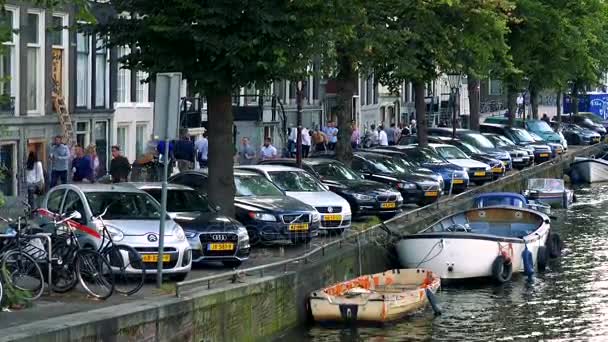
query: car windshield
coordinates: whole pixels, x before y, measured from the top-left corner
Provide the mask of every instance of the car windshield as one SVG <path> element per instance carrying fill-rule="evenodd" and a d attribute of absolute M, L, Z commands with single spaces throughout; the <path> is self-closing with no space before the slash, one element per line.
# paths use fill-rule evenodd
<path fill-rule="evenodd" d="M 467 152 L 471 154 L 480 154 L 483 152 L 476 147 L 468 143 L 461 141 L 457 144 L 457 145 L 459 149 L 463 150 L 465 153 Z"/>
<path fill-rule="evenodd" d="M 594 123 L 597 123 L 602 124 L 602 120 L 597 116 L 594 114 L 582 114 L 582 116 Z"/>
<path fill-rule="evenodd" d="M 274 171 L 269 173 L 271 180 L 280 188 L 285 191 L 296 192 L 324 192 L 325 190 L 317 180 L 307 173 L 303 171 Z"/>
<path fill-rule="evenodd" d="M 475 133 L 470 133 L 472 134 L 467 134 L 463 136 L 463 140 L 467 141 L 468 142 L 478 148 L 495 148 L 495 147 L 491 141 L 481 134 Z"/>
<path fill-rule="evenodd" d="M 536 142 L 544 142 L 545 140 L 537 134 L 533 132 L 528 132 L 533 138 Z"/>
<path fill-rule="evenodd" d="M 501 141 L 505 143 L 508 146 L 515 146 L 515 143 L 509 139 L 503 136 L 499 135 L 495 136 Z"/>
<path fill-rule="evenodd" d="M 283 194 L 279 188 L 278 188 L 262 175 L 239 175 L 234 178 L 236 190 L 236 196 L 240 197 L 261 196 L 283 196 Z"/>
<path fill-rule="evenodd" d="M 416 163 L 444 163 L 444 161 L 440 155 L 429 149 L 421 148 L 414 148 L 410 149 L 402 150 L 407 154 L 408 160 L 412 161 Z"/>
<path fill-rule="evenodd" d="M 550 132 L 552 133 L 553 131 L 549 125 L 545 121 L 537 120 L 531 120 L 533 121 L 528 121 L 527 124 L 529 128 L 529 130 L 536 132 L 541 132 L 545 133 L 546 132 Z"/>
<path fill-rule="evenodd" d="M 585 124 L 592 127 L 595 126 L 593 122 L 588 118 L 585 118 L 583 121 Z"/>
<path fill-rule="evenodd" d="M 385 157 L 370 156 L 366 156 L 366 158 L 370 163 L 370 164 L 374 169 L 375 172 L 382 174 L 399 174 L 406 173 L 409 169 L 399 162 L 399 158 Z"/>
<path fill-rule="evenodd" d="M 103 218 L 107 220 L 160 220 L 160 207 L 156 201 L 149 195 L 145 193 L 127 192 L 120 192 L 108 191 L 106 192 L 87 192 L 86 197 L 93 216 L 97 216 L 101 214 L 107 206 L 107 211 Z"/>
<path fill-rule="evenodd" d="M 501 138 L 500 136 L 496 135 L 489 135 L 485 136 L 496 146 L 499 147 L 505 147 L 509 145 L 509 144 L 502 139 Z"/>
<path fill-rule="evenodd" d="M 171 189 L 167 191 L 167 212 L 208 212 L 210 211 L 208 199 L 196 191 L 192 190 Z M 160 204 L 161 201 L 161 189 L 143 189 L 148 193 L 154 197 Z"/>
<path fill-rule="evenodd" d="M 520 142 L 527 143 L 531 143 L 535 142 L 534 138 L 526 131 L 522 129 L 512 128 L 511 127 L 511 132 L 514 137 Z"/>
<path fill-rule="evenodd" d="M 449 160 L 450 159 L 469 159 L 469 156 L 461 150 L 456 147 L 452 146 L 440 146 L 435 148 L 439 155 L 444 158 Z"/>
<path fill-rule="evenodd" d="M 319 175 L 330 180 L 340 181 L 347 180 L 356 180 L 361 178 L 357 173 L 350 169 L 339 163 L 333 162 L 328 163 L 324 163 L 311 166 Z"/>

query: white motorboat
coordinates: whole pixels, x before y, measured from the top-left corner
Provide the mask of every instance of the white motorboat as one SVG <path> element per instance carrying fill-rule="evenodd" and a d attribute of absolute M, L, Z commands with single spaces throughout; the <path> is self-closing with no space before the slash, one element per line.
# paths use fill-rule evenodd
<path fill-rule="evenodd" d="M 524 196 L 530 201 L 541 202 L 556 208 L 568 208 L 574 201 L 574 192 L 571 190 L 566 188 L 564 181 L 562 179 L 546 178 L 534 178 L 528 180 L 527 188 L 524 192 Z"/>
<path fill-rule="evenodd" d="M 513 273 L 524 272 L 531 275 L 535 268 L 542 272 L 546 267 L 548 258 L 560 256 L 561 242 L 558 235 L 550 232 L 550 219 L 546 214 L 531 209 L 508 206 L 498 206 L 471 209 L 444 218 L 416 234 L 403 236 L 397 244 L 397 250 L 400 262 L 404 268 L 424 268 L 438 274 L 443 280 L 491 277 L 501 283 L 508 281 Z"/>
<path fill-rule="evenodd" d="M 598 158 L 576 157 L 574 161 L 570 165 L 569 175 L 573 183 L 589 183 L 604 182 L 608 181 L 608 161 L 603 158 Z"/>

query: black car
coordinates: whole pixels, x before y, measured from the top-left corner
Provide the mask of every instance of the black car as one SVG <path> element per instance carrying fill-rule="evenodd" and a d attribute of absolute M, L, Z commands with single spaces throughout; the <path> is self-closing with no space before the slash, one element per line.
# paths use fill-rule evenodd
<path fill-rule="evenodd" d="M 475 147 L 494 159 L 500 160 L 507 169 L 512 169 L 512 160 L 509 152 L 496 147 L 481 134 L 479 132 L 466 129 L 456 129 L 456 138 L 457 138 Z M 431 136 L 437 136 L 452 137 L 453 133 L 452 129 L 444 128 L 429 128 L 428 133 Z"/>
<path fill-rule="evenodd" d="M 289 197 L 263 176 L 253 172 L 240 170 L 234 170 L 234 180 L 236 189 L 235 200 L 236 219 L 246 227 L 252 245 L 267 241 L 290 240 L 294 243 L 301 242 L 308 242 L 319 233 L 320 216 L 316 209 L 300 201 Z M 208 193 L 208 176 L 206 172 L 201 170 L 184 171 L 172 177 L 168 180 L 173 183 L 189 186 L 204 194 Z"/>
<path fill-rule="evenodd" d="M 393 188 L 382 183 L 366 179 L 339 161 L 323 158 L 311 158 L 302 161 L 302 168 L 317 178 L 332 191 L 343 197 L 349 202 L 353 215 L 379 215 L 383 217 L 387 217 L 394 216 L 399 210 L 403 203 L 403 199 L 400 192 Z M 271 164 L 275 165 L 296 166 L 296 161 L 292 159 L 263 160 L 260 164 Z"/>
<path fill-rule="evenodd" d="M 569 145 L 590 145 L 598 143 L 601 141 L 601 137 L 599 133 L 579 126 L 575 124 L 562 123 L 561 127 L 562 133 L 566 140 Z"/>
<path fill-rule="evenodd" d="M 607 131 L 602 122 L 601 118 L 593 113 L 579 113 L 579 115 L 573 115 L 562 117 L 562 121 L 566 123 L 574 124 L 583 128 L 593 131 L 597 133 L 601 136 L 605 136 Z"/>
<path fill-rule="evenodd" d="M 373 152 L 354 152 L 351 168 L 364 176 L 365 178 L 387 184 L 394 187 L 399 190 L 403 198 L 404 203 L 413 203 L 422 206 L 437 201 L 442 193 L 441 183 L 437 179 L 432 176 L 424 176 L 415 174 L 397 158 Z"/>
<path fill-rule="evenodd" d="M 501 135 L 493 133 L 483 133 L 484 136 L 489 140 L 497 147 L 509 152 L 512 160 L 513 167 L 520 170 L 533 164 L 534 162 L 534 147 L 526 148 L 528 147 L 522 147 L 517 145 L 507 138 Z"/>
<path fill-rule="evenodd" d="M 480 131 L 484 133 L 492 133 L 501 135 L 507 138 L 519 146 L 533 149 L 534 159 L 535 163 L 541 163 L 549 160 L 552 158 L 553 152 L 550 146 L 536 142 L 534 138 L 525 130 L 521 128 L 511 127 L 501 124 L 488 124 L 484 123 L 480 125 Z"/>
<path fill-rule="evenodd" d="M 248 259 L 250 252 L 250 246 L 248 234 L 246 228 L 239 222 L 219 213 L 210 206 L 206 196 L 191 188 L 181 185 L 169 184 L 167 188 L 167 211 L 173 220 L 182 227 L 192 250 L 192 263 L 207 261 L 218 261 L 229 267 L 238 267 L 244 260 Z M 162 183 L 128 183 L 150 194 L 160 203 Z"/>

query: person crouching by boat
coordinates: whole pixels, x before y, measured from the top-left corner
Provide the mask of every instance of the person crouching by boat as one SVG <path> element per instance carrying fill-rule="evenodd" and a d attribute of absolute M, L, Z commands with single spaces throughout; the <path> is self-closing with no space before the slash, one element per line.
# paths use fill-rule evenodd
<path fill-rule="evenodd" d="M 30 152 L 28 156 L 26 167 L 26 179 L 27 185 L 28 203 L 31 209 L 33 210 L 37 208 L 36 201 L 36 196 L 40 195 L 44 192 L 44 188 L 45 184 L 43 167 L 41 161 L 39 161 L 35 153 L 36 152 Z"/>

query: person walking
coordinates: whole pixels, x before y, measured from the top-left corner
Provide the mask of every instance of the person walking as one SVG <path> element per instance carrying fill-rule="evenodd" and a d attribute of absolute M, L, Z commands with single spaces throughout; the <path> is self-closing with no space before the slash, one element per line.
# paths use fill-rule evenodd
<path fill-rule="evenodd" d="M 383 146 L 387 146 L 389 145 L 388 141 L 388 137 L 386 132 L 385 131 L 383 126 L 382 125 L 378 127 L 378 145 Z"/>
<path fill-rule="evenodd" d="M 336 123 L 334 122 L 328 122 L 325 133 L 329 139 L 328 144 L 328 149 L 333 151 L 334 150 L 337 143 L 338 128 L 336 127 Z"/>
<path fill-rule="evenodd" d="M 360 132 L 357 126 L 356 122 L 353 121 L 352 124 L 351 144 L 353 150 L 355 150 L 359 148 L 361 137 Z"/>
<path fill-rule="evenodd" d="M 254 149 L 251 145 L 248 137 L 242 137 L 241 142 L 240 149 L 238 153 L 239 155 L 239 165 L 253 165 L 254 163 L 255 157 L 255 153 Z"/>
<path fill-rule="evenodd" d="M 288 129 L 288 135 L 287 152 L 287 156 L 285 157 L 292 158 L 295 156 L 296 147 L 297 141 L 296 143 L 297 137 L 297 128 L 292 127 Z"/>
<path fill-rule="evenodd" d="M 302 157 L 304 158 L 308 158 L 311 146 L 311 136 L 309 130 L 305 127 L 303 127 L 301 131 L 302 147 Z"/>
<path fill-rule="evenodd" d="M 72 166 L 73 174 L 72 180 L 75 182 L 84 182 L 89 183 L 93 173 L 93 169 L 92 162 L 89 156 L 85 155 L 83 147 L 78 144 L 75 148 L 75 153 L 76 155 L 72 162 Z"/>
<path fill-rule="evenodd" d="M 207 132 L 205 131 L 200 139 L 198 139 L 195 143 L 196 150 L 197 160 L 199 164 L 199 168 L 207 168 L 208 166 L 208 145 Z"/>
<path fill-rule="evenodd" d="M 54 143 L 51 147 L 50 151 L 51 171 L 51 178 L 50 187 L 54 187 L 60 180 L 62 184 L 66 184 L 69 166 L 70 153 L 69 149 L 63 142 L 62 137 L 58 135 L 54 139 Z"/>
<path fill-rule="evenodd" d="M 96 152 L 96 145 L 92 144 L 91 144 L 87 147 L 86 151 L 86 155 L 89 156 L 90 160 L 91 160 L 92 174 L 90 180 L 91 182 L 95 182 L 96 179 L 101 176 L 100 173 L 100 164 L 99 159 Z"/>
<path fill-rule="evenodd" d="M 128 182 L 129 174 L 131 170 L 131 166 L 128 159 L 121 154 L 120 147 L 117 145 L 113 145 L 111 149 L 112 158 L 110 165 L 110 173 L 113 183 Z"/>
<path fill-rule="evenodd" d="M 395 127 L 394 132 L 394 141 L 397 146 L 398 144 L 401 136 L 401 132 L 403 127 L 403 124 L 401 123 Z"/>
<path fill-rule="evenodd" d="M 377 146 L 379 143 L 379 133 L 374 124 L 373 123 L 370 127 L 371 131 L 371 137 L 370 142 L 371 146 Z"/>
<path fill-rule="evenodd" d="M 550 119 L 547 114 L 548 113 L 543 113 L 541 120 L 546 122 L 546 123 L 550 125 Z"/>
<path fill-rule="evenodd" d="M 325 143 L 326 139 L 326 138 L 323 132 L 317 128 L 313 133 L 312 136 L 312 141 L 314 145 L 315 149 L 316 152 L 325 151 L 326 149 Z"/>
<path fill-rule="evenodd" d="M 174 146 L 174 156 L 177 161 L 178 168 L 180 172 L 194 169 L 195 151 L 195 146 L 193 141 L 189 137 L 187 129 L 182 129 L 180 132 L 180 139 L 175 141 Z"/>
<path fill-rule="evenodd" d="M 272 140 L 269 136 L 264 139 L 264 144 L 261 148 L 261 152 L 260 154 L 261 160 L 267 160 L 276 159 L 277 157 L 277 149 L 271 144 Z"/>
<path fill-rule="evenodd" d="M 385 135 L 386 133 L 388 145 L 391 146 L 395 145 L 395 123 L 391 123 L 389 127 L 384 129 Z"/>
<path fill-rule="evenodd" d="M 31 209 L 33 210 L 37 208 L 36 203 L 36 196 L 43 193 L 45 184 L 43 167 L 41 161 L 39 161 L 34 151 L 29 153 L 26 165 L 26 172 L 25 170 L 26 178 L 28 199 L 28 203 Z"/>

